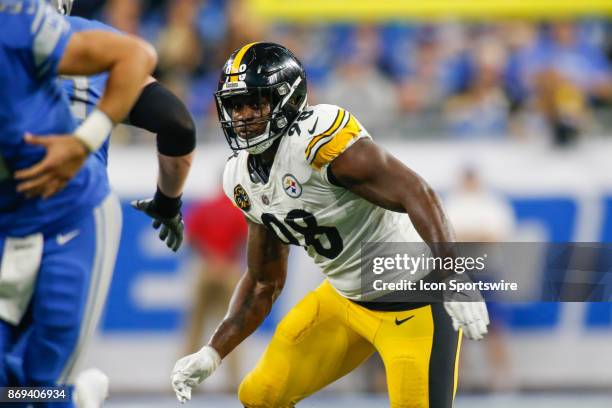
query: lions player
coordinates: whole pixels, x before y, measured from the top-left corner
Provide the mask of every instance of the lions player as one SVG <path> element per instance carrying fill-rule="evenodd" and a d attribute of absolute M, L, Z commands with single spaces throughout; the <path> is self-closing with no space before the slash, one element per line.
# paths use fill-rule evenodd
<path fill-rule="evenodd" d="M 104 168 L 92 154 L 100 148 L 110 131 L 131 109 L 156 61 L 155 52 L 149 45 L 137 39 L 102 31 L 73 32 L 68 22 L 43 0 L 0 0 L 0 92 L 3 102 L 0 108 L 0 316 L 0 385 L 51 386 L 68 376 L 82 339 L 89 331 L 100 312 L 100 297 L 105 293 L 117 250 L 121 216 L 117 201 L 110 193 Z M 57 75 L 90 75 L 104 71 L 109 73 L 106 89 L 97 106 L 77 128 Z M 23 137 L 26 132 L 42 136 Z"/>
<path fill-rule="evenodd" d="M 162 226 L 160 237 L 173 251 L 177 251 L 183 241 L 183 223 L 180 211 L 182 204 L 181 195 L 193 158 L 196 140 L 195 125 L 189 112 L 183 103 L 169 90 L 150 76 L 146 82 L 139 97 L 126 118 L 125 123 L 150 131 L 157 135 L 157 144 L 159 169 L 157 190 L 153 199 L 134 202 L 133 206 L 153 218 L 155 228 Z M 91 76 L 76 76 L 64 77 L 63 85 L 71 103 L 72 112 L 78 124 L 94 109 L 102 94 L 108 78 L 107 72 Z M 69 15 L 68 19 L 73 31 L 78 32 L 90 30 L 99 30 L 119 33 L 116 29 L 100 22 Z M 52 0 L 60 14 L 70 15 L 74 0 Z M 107 167 L 109 139 L 93 154 L 103 165 Z"/>
<path fill-rule="evenodd" d="M 377 350 L 385 364 L 391 407 L 451 407 L 456 389 L 457 360 L 462 328 L 469 338 L 480 339 L 487 332 L 488 316 L 484 302 L 398 303 L 370 301 L 361 290 L 360 254 L 362 242 L 426 242 L 436 256 L 449 255 L 435 243 L 453 242 L 453 235 L 436 194 L 420 177 L 374 143 L 368 133 L 352 114 L 334 105 L 307 106 L 306 76 L 300 63 L 286 47 L 271 43 L 251 43 L 234 52 L 224 67 L 216 96 L 221 125 L 235 154 L 225 165 L 224 191 L 243 211 L 249 222 L 248 270 L 239 282 L 226 315 L 207 345 L 199 351 L 177 361 L 173 371 L 172 383 L 179 401 L 188 401 L 193 387 L 209 376 L 219 365 L 222 359 L 261 324 L 283 286 L 286 277 L 288 244 L 303 246 L 326 276 L 325 281 L 291 310 L 280 323 L 268 347 L 256 367 L 240 385 L 239 398 L 245 407 L 289 407 L 351 371 Z"/>
<path fill-rule="evenodd" d="M 195 145 L 195 126 L 188 110 L 176 96 L 150 76 L 125 122 L 157 134 L 157 140 L 159 171 L 157 190 L 153 199 L 136 201 L 133 206 L 153 218 L 155 228 L 162 226 L 159 236 L 173 251 L 177 251 L 183 241 L 183 222 L 180 210 L 182 190 L 192 162 Z M 79 124 L 94 108 L 103 93 L 108 76 L 107 72 L 91 76 L 80 76 L 64 77 L 63 86 L 70 100 L 73 115 Z M 108 379 L 101 371 L 93 369 L 79 374 L 76 378 L 66 377 L 61 380 L 76 384 L 75 392 L 77 405 L 85 407 L 97 407 L 107 394 Z M 114 28 L 97 21 L 71 16 L 67 18 L 73 31 L 99 30 L 117 32 Z M 75 0 L 53 0 L 52 2 L 60 14 L 69 15 Z M 107 165 L 109 139 L 93 154 L 103 166 Z M 104 295 L 99 302 L 104 304 Z M 73 362 L 73 367 L 78 368 L 78 364 Z M 72 377 L 77 372 L 73 368 Z M 84 336 L 83 341 L 90 337 Z M 95 330 L 95 324 L 90 329 Z"/>

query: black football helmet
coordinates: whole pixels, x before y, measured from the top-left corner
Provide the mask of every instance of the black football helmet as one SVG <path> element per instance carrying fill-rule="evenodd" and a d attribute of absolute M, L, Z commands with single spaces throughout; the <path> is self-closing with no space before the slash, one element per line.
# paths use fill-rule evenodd
<path fill-rule="evenodd" d="M 220 123 L 230 147 L 235 151 L 245 149 L 253 154 L 259 154 L 269 148 L 277 138 L 285 134 L 307 104 L 307 86 L 305 73 L 302 64 L 287 48 L 275 43 L 255 42 L 244 46 L 233 52 L 224 66 L 215 96 Z M 248 118 L 237 118 L 233 111 L 245 106 L 249 106 L 255 114 Z"/>

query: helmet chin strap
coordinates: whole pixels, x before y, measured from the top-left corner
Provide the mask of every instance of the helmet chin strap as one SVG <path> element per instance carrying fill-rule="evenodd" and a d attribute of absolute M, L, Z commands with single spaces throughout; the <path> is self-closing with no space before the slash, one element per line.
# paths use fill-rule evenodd
<path fill-rule="evenodd" d="M 276 139 L 275 137 L 275 139 L 267 140 L 264 142 L 260 143 L 255 146 L 247 148 L 246 150 L 251 154 L 257 155 L 262 153 L 272 146 L 272 145 Z"/>
<path fill-rule="evenodd" d="M 257 155 L 262 153 L 271 147 L 277 139 L 285 134 L 286 133 L 283 133 L 278 135 L 263 142 L 257 144 L 251 147 L 246 148 L 245 150 L 251 154 Z"/>
<path fill-rule="evenodd" d="M 267 139 L 270 132 L 271 123 L 269 122 L 266 127 L 266 129 L 263 134 L 260 135 L 255 138 L 255 145 L 247 147 L 244 149 L 251 154 L 257 155 L 262 153 L 272 146 L 275 140 L 285 133 L 278 134 L 277 136 Z M 245 144 L 249 143 L 240 137 L 240 141 Z M 256 141 L 258 139 L 265 139 L 265 141 L 259 142 Z"/>

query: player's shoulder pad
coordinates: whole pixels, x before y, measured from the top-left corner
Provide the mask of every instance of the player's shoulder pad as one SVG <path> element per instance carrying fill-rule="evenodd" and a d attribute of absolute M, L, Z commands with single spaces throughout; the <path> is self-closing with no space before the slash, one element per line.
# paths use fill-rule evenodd
<path fill-rule="evenodd" d="M 304 152 L 308 163 L 317 170 L 319 170 L 332 161 L 355 141 L 362 136 L 368 136 L 363 128 L 350 112 L 338 106 L 322 104 L 313 106 L 315 121 L 313 125 L 311 134 L 312 136 L 309 140 Z"/>

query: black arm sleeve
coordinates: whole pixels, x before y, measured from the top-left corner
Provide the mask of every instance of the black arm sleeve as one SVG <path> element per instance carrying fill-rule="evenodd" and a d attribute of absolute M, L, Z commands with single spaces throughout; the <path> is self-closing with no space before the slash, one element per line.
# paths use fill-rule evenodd
<path fill-rule="evenodd" d="M 169 156 L 182 156 L 190 153 L 195 149 L 196 137 L 195 126 L 192 118 L 186 107 L 174 94 L 161 84 L 157 82 L 153 82 L 144 88 L 129 115 L 129 124 L 150 131 L 157 134 L 157 148 L 159 153 Z"/>

